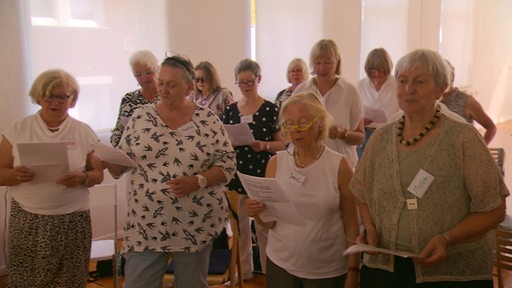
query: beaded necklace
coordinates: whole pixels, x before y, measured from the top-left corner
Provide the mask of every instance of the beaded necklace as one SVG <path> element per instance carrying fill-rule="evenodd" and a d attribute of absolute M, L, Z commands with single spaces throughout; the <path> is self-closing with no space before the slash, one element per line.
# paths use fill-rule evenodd
<path fill-rule="evenodd" d="M 410 140 L 405 140 L 403 136 L 403 132 L 405 120 L 405 116 L 402 116 L 399 121 L 398 128 L 398 132 L 397 134 L 399 142 L 403 145 L 408 146 L 413 145 L 421 140 L 434 126 L 441 116 L 440 106 L 437 106 L 436 109 L 434 116 L 426 126 L 421 130 L 419 134 L 412 139 Z"/>

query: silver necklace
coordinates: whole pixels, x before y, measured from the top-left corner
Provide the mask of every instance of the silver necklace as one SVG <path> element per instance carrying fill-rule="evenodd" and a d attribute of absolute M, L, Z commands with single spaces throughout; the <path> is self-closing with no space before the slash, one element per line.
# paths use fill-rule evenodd
<path fill-rule="evenodd" d="M 300 161 L 299 154 L 295 148 L 294 151 L 294 156 L 297 166 L 301 168 L 304 168 L 310 165 L 311 165 L 318 160 L 321 156 L 325 148 L 325 144 L 324 146 L 323 144 L 320 150 L 311 162 L 307 165 L 305 165 Z"/>

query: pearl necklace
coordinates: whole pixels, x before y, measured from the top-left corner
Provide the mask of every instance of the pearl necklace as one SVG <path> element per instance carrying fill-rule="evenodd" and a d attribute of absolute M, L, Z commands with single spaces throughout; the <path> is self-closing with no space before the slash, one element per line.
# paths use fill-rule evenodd
<path fill-rule="evenodd" d="M 304 168 L 310 165 L 311 165 L 318 160 L 321 156 L 325 148 L 325 144 L 324 146 L 323 144 L 320 150 L 311 162 L 307 165 L 305 165 L 300 161 L 299 154 L 296 150 L 295 148 L 294 150 L 294 156 L 296 163 L 299 168 Z"/>
<path fill-rule="evenodd" d="M 440 107 L 438 106 L 437 105 L 436 110 L 434 116 L 426 126 L 421 130 L 419 134 L 412 139 L 410 140 L 405 140 L 403 136 L 403 132 L 405 120 L 405 116 L 402 116 L 399 121 L 398 128 L 398 132 L 397 134 L 399 142 L 403 145 L 408 146 L 413 145 L 421 140 L 434 126 L 441 116 Z"/>

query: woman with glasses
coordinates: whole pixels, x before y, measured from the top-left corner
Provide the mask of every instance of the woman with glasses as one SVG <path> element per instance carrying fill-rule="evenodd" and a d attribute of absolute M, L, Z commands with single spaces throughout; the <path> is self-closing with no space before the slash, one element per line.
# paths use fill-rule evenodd
<path fill-rule="evenodd" d="M 364 151 L 366 143 L 375 129 L 384 125 L 392 115 L 399 111 L 398 102 L 395 95 L 395 85 L 394 77 L 390 75 L 393 65 L 391 58 L 387 51 L 383 48 L 376 48 L 369 53 L 366 60 L 364 68 L 367 76 L 359 81 L 357 85 L 357 89 L 365 109 L 364 122 L 365 139 L 362 145 L 358 146 L 357 151 L 359 159 Z"/>
<path fill-rule="evenodd" d="M 309 75 L 307 66 L 303 59 L 299 58 L 293 58 L 288 65 L 286 76 L 287 81 L 292 85 L 280 91 L 277 96 L 274 103 L 280 108 L 282 106 L 283 102 L 287 100 L 292 94 L 297 86 L 309 78 Z"/>
<path fill-rule="evenodd" d="M 214 66 L 210 62 L 204 61 L 196 65 L 195 70 L 196 76 L 194 89 L 189 96 L 190 100 L 200 106 L 210 108 L 217 116 L 222 117 L 223 112 L 227 106 L 233 102 L 233 97 L 231 91 L 221 86 L 220 79 Z"/>
<path fill-rule="evenodd" d="M 247 123 L 251 130 L 256 140 L 248 145 L 235 146 L 237 162 L 237 170 L 245 174 L 262 177 L 265 175 L 265 168 L 270 157 L 276 152 L 284 149 L 284 142 L 279 132 L 278 119 L 278 107 L 258 94 L 258 85 L 261 79 L 261 71 L 258 63 L 250 59 L 242 59 L 235 68 L 236 83 L 240 89 L 242 96 L 241 100 L 231 104 L 225 109 L 222 120 L 224 124 L 230 124 Z M 239 214 L 240 236 L 240 245 L 242 265 L 242 279 L 248 279 L 252 277 L 253 265 L 251 253 L 251 232 L 249 219 L 245 205 L 246 192 L 236 174 L 227 187 L 231 190 L 236 190 L 240 195 L 240 210 Z M 265 272 L 265 261 L 266 231 L 263 227 L 256 225 L 256 231 L 258 242 L 262 271 Z"/>
<path fill-rule="evenodd" d="M 356 146 L 362 144 L 364 140 L 362 107 L 360 98 L 354 86 L 341 77 L 341 58 L 336 44 L 333 40 L 327 39 L 320 40 L 312 47 L 310 55 L 310 67 L 312 67 L 314 76 L 297 87 L 294 94 L 305 92 L 313 92 L 321 101 L 334 118 L 334 122 L 329 131 L 325 144 L 333 150 L 346 155 L 351 165 L 354 167 L 357 161 Z"/>
<path fill-rule="evenodd" d="M 69 116 L 68 109 L 74 107 L 78 100 L 79 86 L 74 77 L 67 72 L 59 69 L 43 71 L 34 81 L 29 93 L 32 101 L 42 107 L 39 111 L 12 124 L 3 132 L 0 145 L 0 186 L 8 186 L 11 197 L 8 237 L 8 252 L 7 267 L 9 272 L 7 287 L 85 287 L 87 282 L 91 240 L 91 223 L 89 211 L 89 193 L 88 188 L 103 181 L 102 169 L 93 167 L 93 144 L 99 141 L 93 130 L 86 124 Z M 27 156 L 21 146 L 28 144 L 40 145 L 52 143 L 54 153 L 64 153 L 64 167 L 58 168 L 51 159 L 47 167 L 25 164 Z"/>
<path fill-rule="evenodd" d="M 269 229 L 267 249 L 267 288 L 332 287 L 358 287 L 359 273 L 359 257 L 356 253 L 345 257 L 342 253 L 353 244 L 359 233 L 355 199 L 348 187 L 353 171 L 346 157 L 328 148 L 323 142 L 328 136 L 329 126 L 333 119 L 318 98 L 312 93 L 307 92 L 295 95 L 285 102 L 281 110 L 279 119 L 285 139 L 293 144 L 287 151 L 280 151 L 269 161 L 266 171 L 266 177 L 275 179 L 293 203 L 304 222 L 302 226 L 281 221 L 263 223 L 258 215 L 266 209 L 264 203 L 250 199 L 246 200 L 249 215 L 255 217 L 256 221 Z"/>
<path fill-rule="evenodd" d="M 228 203 L 224 195 L 225 186 L 236 171 L 235 152 L 219 118 L 209 109 L 198 106 L 187 98 L 193 88 L 194 74 L 193 67 L 189 60 L 181 56 L 172 56 L 165 59 L 162 63 L 158 78 L 159 99 L 156 103 L 143 106 L 136 110 L 127 125 L 118 147 L 126 153 L 138 166 L 134 169 L 108 163 L 107 168 L 115 178 L 127 171 L 131 177 L 128 201 L 128 212 L 124 232 L 123 249 L 126 259 L 124 288 L 162 288 L 164 273 L 168 264 L 168 257 L 172 256 L 174 268 L 175 284 L 177 288 L 190 287 L 207 288 L 207 278 L 209 259 L 213 239 L 218 237 L 227 222 Z"/>
<path fill-rule="evenodd" d="M 131 68 L 133 75 L 137 82 L 140 88 L 125 94 L 121 101 L 117 120 L 110 139 L 111 144 L 115 147 L 119 144 L 121 136 L 124 132 L 125 126 L 131 116 L 136 109 L 143 105 L 156 102 L 158 98 L 157 82 L 156 84 L 159 66 L 157 58 L 149 51 L 145 50 L 141 50 L 132 54 L 129 60 L 129 64 Z"/>

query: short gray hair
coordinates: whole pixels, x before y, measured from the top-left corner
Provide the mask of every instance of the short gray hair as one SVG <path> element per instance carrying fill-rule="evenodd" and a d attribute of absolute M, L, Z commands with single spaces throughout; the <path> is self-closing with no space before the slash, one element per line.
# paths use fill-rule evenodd
<path fill-rule="evenodd" d="M 435 83 L 437 87 L 447 89 L 449 86 L 449 75 L 446 62 L 442 56 L 437 52 L 427 49 L 418 49 L 410 52 L 401 58 L 397 63 L 395 67 L 395 76 L 396 78 L 401 71 L 408 70 L 412 69 L 416 67 L 420 67 L 424 68 L 427 72 L 431 74 L 434 79 Z"/>

